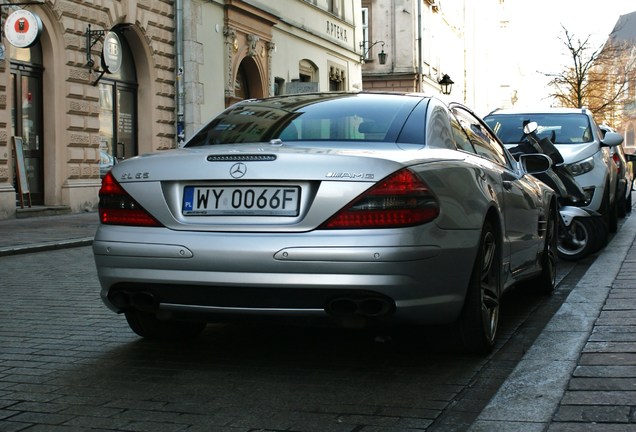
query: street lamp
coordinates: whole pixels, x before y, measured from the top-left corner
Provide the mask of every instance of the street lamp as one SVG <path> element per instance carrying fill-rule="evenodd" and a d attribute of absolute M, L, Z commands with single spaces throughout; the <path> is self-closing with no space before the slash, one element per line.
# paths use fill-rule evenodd
<path fill-rule="evenodd" d="M 378 55 L 378 57 L 379 63 L 383 65 L 386 64 L 387 56 L 387 55 L 384 51 L 385 42 L 383 41 L 375 41 L 366 49 L 360 59 L 362 63 L 363 62 L 364 62 L 367 57 L 367 55 L 373 46 L 377 45 L 378 44 L 382 44 L 382 50 Z M 365 48 L 365 42 L 361 42 L 360 44 L 360 48 L 363 49 Z"/>
<path fill-rule="evenodd" d="M 450 95 L 454 81 L 452 81 L 448 74 L 444 74 L 442 78 L 439 82 L 442 94 L 446 95 Z"/>

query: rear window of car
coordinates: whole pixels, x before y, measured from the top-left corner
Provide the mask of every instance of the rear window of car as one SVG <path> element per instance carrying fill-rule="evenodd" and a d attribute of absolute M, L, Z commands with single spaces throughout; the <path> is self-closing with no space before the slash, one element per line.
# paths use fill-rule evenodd
<path fill-rule="evenodd" d="M 548 137 L 556 144 L 577 144 L 590 142 L 594 139 L 589 119 L 586 114 L 568 113 L 549 113 L 547 114 L 492 114 L 485 117 L 484 120 L 488 125 L 497 135 L 504 144 L 518 144 L 524 138 L 523 129 L 524 121 L 536 122 L 538 126 L 537 132 L 540 138 Z"/>
<path fill-rule="evenodd" d="M 422 99 L 414 97 L 400 97 L 387 95 L 377 96 L 373 95 L 339 96 L 335 94 L 331 97 L 302 96 L 241 102 L 227 109 L 198 132 L 185 146 L 189 147 L 205 145 L 240 143 L 268 142 L 275 138 L 284 142 L 305 141 L 359 141 L 396 142 L 410 114 Z"/>

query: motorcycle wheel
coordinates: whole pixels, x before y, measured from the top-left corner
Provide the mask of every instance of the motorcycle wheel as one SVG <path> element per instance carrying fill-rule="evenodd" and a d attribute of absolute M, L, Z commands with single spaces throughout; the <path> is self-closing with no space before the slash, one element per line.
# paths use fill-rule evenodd
<path fill-rule="evenodd" d="M 569 227 L 562 226 L 559 235 L 557 250 L 559 258 L 568 261 L 575 261 L 581 259 L 598 250 L 602 240 L 598 237 L 599 231 L 598 227 L 593 218 L 583 217 L 585 218 L 574 218 Z"/>

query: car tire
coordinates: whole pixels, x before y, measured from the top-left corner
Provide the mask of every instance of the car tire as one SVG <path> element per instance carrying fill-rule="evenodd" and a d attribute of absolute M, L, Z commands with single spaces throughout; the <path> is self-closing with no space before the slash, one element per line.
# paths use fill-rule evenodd
<path fill-rule="evenodd" d="M 467 352 L 481 354 L 490 352 L 494 346 L 498 330 L 501 286 L 501 273 L 502 265 L 496 231 L 490 221 L 486 221 L 482 230 L 479 247 L 471 275 L 462 311 L 456 324 L 463 348 Z"/>
<path fill-rule="evenodd" d="M 549 295 L 553 293 L 556 285 L 557 261 L 558 253 L 558 240 L 557 217 L 556 210 L 552 209 L 550 213 L 546 228 L 544 248 L 541 257 L 541 273 L 531 281 L 534 288 L 538 293 L 545 295 Z"/>
<path fill-rule="evenodd" d="M 618 228 L 617 200 L 615 199 L 613 203 L 610 202 L 609 189 L 608 185 L 605 190 L 603 204 L 603 214 L 606 222 L 607 228 L 610 233 L 616 233 Z"/>
<path fill-rule="evenodd" d="M 618 218 L 625 218 L 627 214 L 627 206 L 625 193 L 624 193 L 619 196 L 620 197 L 617 201 L 617 214 Z"/>
<path fill-rule="evenodd" d="M 610 211 L 609 226 L 608 228 L 610 233 L 616 233 L 618 230 L 618 204 L 616 201 L 611 207 Z"/>
<path fill-rule="evenodd" d="M 125 316 L 129 326 L 136 334 L 146 339 L 155 340 L 174 340 L 193 339 L 203 331 L 206 326 L 206 322 L 191 321 L 161 320 L 157 318 L 155 314 L 134 309 L 130 309 L 125 312 Z"/>

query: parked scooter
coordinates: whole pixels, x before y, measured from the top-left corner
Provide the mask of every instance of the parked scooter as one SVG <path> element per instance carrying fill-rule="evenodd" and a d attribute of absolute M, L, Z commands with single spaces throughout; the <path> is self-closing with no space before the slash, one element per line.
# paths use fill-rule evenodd
<path fill-rule="evenodd" d="M 581 259 L 599 250 L 607 244 L 608 238 L 608 233 L 601 215 L 596 212 L 582 208 L 588 203 L 586 195 L 568 170 L 563 164 L 564 160 L 559 151 L 553 143 L 554 137 L 550 138 L 546 137 L 540 139 L 537 133 L 538 126 L 536 122 L 524 121 L 524 136 L 520 144 L 509 149 L 513 155 L 532 153 L 543 153 L 550 157 L 553 163 L 551 169 L 541 174 L 534 175 L 539 179 L 554 189 L 558 196 L 560 217 L 558 245 L 557 246 L 558 256 L 564 260 L 573 261 Z"/>

